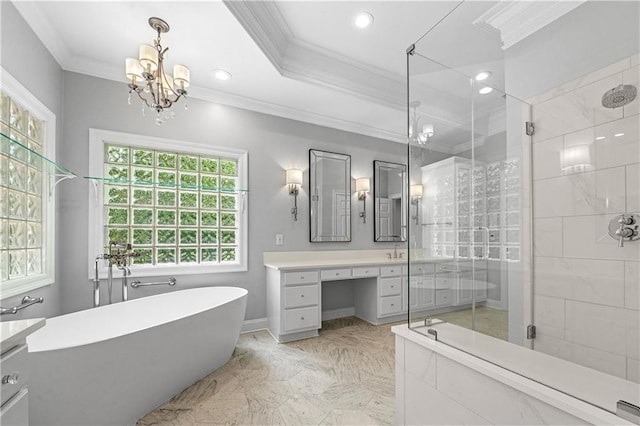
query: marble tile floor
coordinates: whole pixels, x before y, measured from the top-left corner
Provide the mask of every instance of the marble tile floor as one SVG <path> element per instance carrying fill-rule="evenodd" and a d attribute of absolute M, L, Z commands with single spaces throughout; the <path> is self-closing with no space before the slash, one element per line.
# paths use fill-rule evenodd
<path fill-rule="evenodd" d="M 390 330 L 392 325 L 374 326 L 354 317 L 323 322 L 320 337 L 278 345 L 266 330 L 242 334 L 232 358 L 227 364 L 185 390 L 167 403 L 138 420 L 137 425 L 273 425 L 376 425 L 393 424 L 395 416 L 394 377 L 394 336 Z"/>
<path fill-rule="evenodd" d="M 164 425 L 377 425 L 393 424 L 395 415 L 394 336 L 389 329 L 393 324 L 374 326 L 354 317 L 349 317 L 324 322 L 319 337 L 279 345 L 266 330 L 242 334 L 232 358 L 227 364 L 183 391 L 166 404 L 149 413 L 137 422 L 137 426 Z M 507 340 L 507 312 L 479 306 L 476 312 L 476 330 Z M 471 309 L 434 315 L 440 319 L 468 328 L 471 324 Z"/>

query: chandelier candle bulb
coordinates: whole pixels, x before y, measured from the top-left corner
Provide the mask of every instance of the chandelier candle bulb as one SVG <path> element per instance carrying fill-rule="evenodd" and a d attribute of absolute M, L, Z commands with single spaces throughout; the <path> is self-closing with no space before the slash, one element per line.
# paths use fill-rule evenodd
<path fill-rule="evenodd" d="M 165 99 L 169 99 L 169 94 L 173 93 L 174 81 L 173 77 L 170 75 L 166 75 L 165 73 L 164 77 L 164 81 L 162 82 L 163 86 L 163 91 Z"/>

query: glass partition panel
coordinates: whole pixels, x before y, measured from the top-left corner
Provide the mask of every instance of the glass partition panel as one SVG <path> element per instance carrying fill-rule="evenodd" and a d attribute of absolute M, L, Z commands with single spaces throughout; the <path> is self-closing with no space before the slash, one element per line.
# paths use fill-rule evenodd
<path fill-rule="evenodd" d="M 411 192 L 409 234 L 409 319 L 414 330 L 425 334 L 430 321 L 442 320 L 609 374 L 622 400 L 635 391 L 630 403 L 638 405 L 637 384 L 640 380 L 639 330 L 640 242 L 636 235 L 640 218 L 640 112 L 637 91 L 640 81 L 640 2 L 594 1 L 563 3 L 567 8 L 531 33 L 514 38 L 495 17 L 515 2 L 463 2 L 453 5 L 449 14 L 408 50 L 409 185 L 422 190 Z M 609 393 L 600 400 L 582 395 L 577 397 L 604 408 L 616 405 Z M 538 371 L 534 379 L 568 393 L 561 385 Z M 551 5 L 544 2 L 517 2 L 540 13 Z M 437 340 L 453 346 L 461 345 L 442 332 Z M 527 375 L 515 361 L 504 367 Z"/>

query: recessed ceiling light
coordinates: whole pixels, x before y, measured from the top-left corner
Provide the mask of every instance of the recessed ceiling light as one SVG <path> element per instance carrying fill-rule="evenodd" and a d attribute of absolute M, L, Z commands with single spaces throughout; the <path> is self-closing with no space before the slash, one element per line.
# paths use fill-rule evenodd
<path fill-rule="evenodd" d="M 613 135 L 615 136 L 613 137 L 619 137 L 624 136 L 624 133 L 618 133 Z"/>
<path fill-rule="evenodd" d="M 477 81 L 481 81 L 485 80 L 491 76 L 493 74 L 489 71 L 481 71 L 483 72 L 479 72 L 475 77 L 476 82 Z"/>
<path fill-rule="evenodd" d="M 372 15 L 370 13 L 366 12 L 362 12 L 357 15 L 356 16 L 354 20 L 356 27 L 363 29 L 368 27 L 373 23 L 374 19 Z"/>
<path fill-rule="evenodd" d="M 225 70 L 219 69 L 213 71 L 213 74 L 216 79 L 224 81 L 230 80 L 232 78 L 232 74 Z"/>
<path fill-rule="evenodd" d="M 602 140 L 606 138 L 604 136 L 600 136 L 595 138 L 597 140 Z"/>
<path fill-rule="evenodd" d="M 483 94 L 487 94 L 493 91 L 494 90 L 490 87 L 486 86 L 479 90 L 479 93 L 485 95 Z"/>

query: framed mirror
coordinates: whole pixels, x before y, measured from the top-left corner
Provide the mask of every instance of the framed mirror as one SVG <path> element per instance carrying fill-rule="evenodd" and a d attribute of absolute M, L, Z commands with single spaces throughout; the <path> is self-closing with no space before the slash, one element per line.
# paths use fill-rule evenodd
<path fill-rule="evenodd" d="M 402 242 L 406 241 L 407 229 L 407 215 L 405 199 L 406 177 L 406 165 L 375 160 L 373 163 L 374 167 L 374 242 Z"/>
<path fill-rule="evenodd" d="M 351 155 L 348 155 L 310 149 L 309 154 L 310 176 L 309 180 L 310 208 L 310 242 L 351 242 Z"/>

